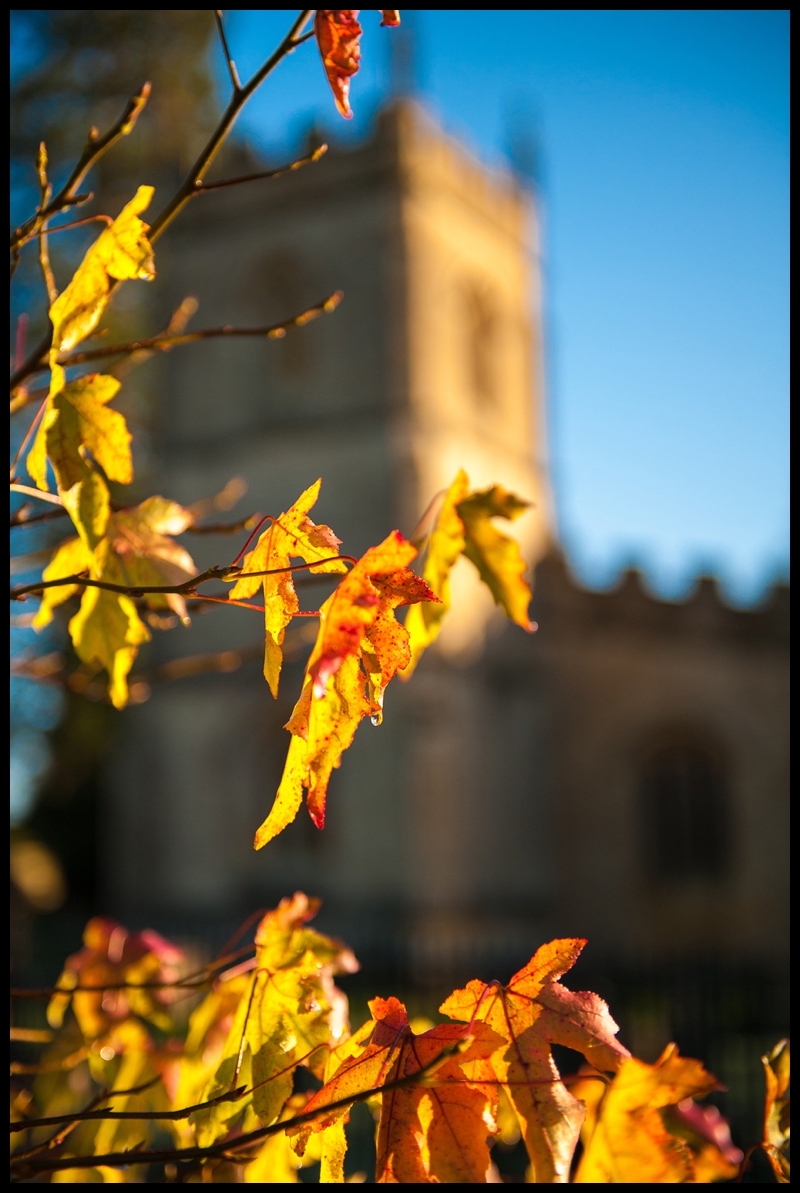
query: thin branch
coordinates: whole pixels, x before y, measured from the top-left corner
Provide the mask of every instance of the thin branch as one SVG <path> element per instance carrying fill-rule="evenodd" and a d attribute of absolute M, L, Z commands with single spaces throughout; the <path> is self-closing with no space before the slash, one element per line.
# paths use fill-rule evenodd
<path fill-rule="evenodd" d="M 19 492 L 59 506 L 64 506 L 60 496 L 39 490 L 33 487 L 14 482 L 10 483 L 10 490 L 14 492 Z"/>
<path fill-rule="evenodd" d="M 463 1040 L 445 1048 L 435 1057 L 415 1073 L 326 1104 L 310 1112 L 305 1112 L 227 1141 L 204 1148 L 198 1147 L 175 1150 L 124 1152 L 93 1156 L 43 1158 L 19 1165 L 19 1175 L 24 1178 L 38 1172 L 62 1170 L 71 1168 L 110 1167 L 125 1167 L 133 1164 L 178 1162 L 223 1157 L 232 1152 L 249 1147 L 271 1136 L 315 1120 L 321 1115 L 365 1101 L 376 1095 L 423 1082 L 441 1064 L 460 1050 Z"/>
<path fill-rule="evenodd" d="M 70 230 L 97 221 L 103 221 L 109 226 L 114 223 L 112 217 L 104 214 L 91 215 L 80 220 L 55 227 L 48 227 L 48 234 L 51 235 L 66 230 Z"/>
<path fill-rule="evenodd" d="M 204 176 L 216 156 L 243 106 L 263 81 L 296 46 L 296 41 L 313 10 L 302 10 L 278 47 L 246 85 L 235 91 L 217 126 L 189 172 L 185 180 L 166 207 L 156 219 L 150 230 L 149 239 L 151 244 L 162 234 L 179 212 L 197 193 L 197 184 L 202 182 Z"/>
<path fill-rule="evenodd" d="M 52 306 L 58 296 L 58 292 L 50 263 L 47 242 L 47 218 L 41 218 L 38 231 L 40 264 L 48 297 L 48 307 Z M 40 205 L 40 210 L 45 211 L 52 194 L 52 185 L 48 182 L 46 173 L 47 157 L 45 143 L 41 141 L 36 161 L 36 168 L 39 179 L 41 196 Z"/>
<path fill-rule="evenodd" d="M 138 983 L 126 982 L 87 986 L 79 984 L 69 988 L 59 986 L 42 988 L 11 988 L 10 993 L 11 997 L 27 999 L 40 998 L 48 998 L 56 994 L 71 994 L 75 992 L 94 992 L 110 990 L 143 989 L 194 989 L 216 979 L 211 976 L 215 970 L 223 968 L 255 948 L 253 943 L 210 963 L 199 970 L 173 982 L 150 982 Z M 201 978 L 198 982 L 192 981 L 196 978 Z"/>
<path fill-rule="evenodd" d="M 13 484 L 16 467 L 27 445 L 34 433 L 44 412 L 47 402 L 47 396 L 42 401 L 38 410 L 31 422 L 16 452 L 10 468 L 10 473 Z"/>
<path fill-rule="evenodd" d="M 195 588 L 198 584 L 214 579 L 231 581 L 241 576 L 258 577 L 319 567 L 326 563 L 340 560 L 354 564 L 358 562 L 353 556 L 337 555 L 322 560 L 255 572 L 243 572 L 238 568 L 222 568 L 215 566 L 179 585 L 169 586 L 126 586 L 92 579 L 83 574 L 74 575 L 55 580 L 43 581 L 11 590 L 10 599 L 19 600 L 29 593 L 38 592 L 50 587 L 74 585 L 94 587 L 138 598 L 147 594 L 163 594 L 196 595 Z M 27 491 L 25 486 L 11 485 L 11 489 Z M 203 597 L 204 601 L 215 598 Z"/>
<path fill-rule="evenodd" d="M 215 130 L 181 186 L 150 228 L 148 238 L 153 244 L 182 209 L 202 188 L 203 177 L 219 151 L 243 106 L 258 87 L 283 59 L 305 40 L 299 34 L 314 10 L 302 10 L 279 46 L 245 86 L 234 93 Z M 131 100 L 120 122 L 100 142 L 90 135 L 87 147 L 59 195 L 51 201 L 49 211 L 37 214 L 12 236 L 12 248 L 16 261 L 22 236 L 26 236 L 39 218 L 54 213 L 56 202 L 60 200 L 61 208 L 78 200 L 68 197 L 94 162 L 117 137 L 130 131 L 149 94 L 151 84 L 146 84 L 139 96 Z M 23 364 L 10 377 L 10 390 L 14 390 L 30 375 L 46 366 L 46 360 L 52 341 L 52 327 Z M 115 279 L 109 288 L 112 294 L 118 284 Z"/>
<path fill-rule="evenodd" d="M 15 1133 L 25 1130 L 95 1119 L 171 1120 L 178 1121 L 197 1111 L 211 1108 L 219 1104 L 238 1101 L 251 1092 L 246 1087 L 242 1086 L 202 1103 L 186 1107 L 175 1111 L 139 1112 L 120 1112 L 108 1109 L 97 1110 L 87 1109 L 72 1114 L 10 1123 L 10 1133 Z M 148 1088 L 160 1080 L 160 1076 L 145 1085 L 126 1091 L 112 1091 L 109 1096 L 130 1095 Z"/>
<path fill-rule="evenodd" d="M 127 355 L 142 351 L 169 351 L 174 347 L 205 339 L 229 336 L 252 336 L 282 339 L 291 328 L 301 327 L 322 315 L 336 309 L 343 297 L 343 291 L 336 291 L 328 297 L 297 315 L 275 325 L 257 328 L 238 328 L 228 325 L 220 328 L 199 330 L 194 332 L 177 335 L 166 335 L 162 333 L 148 339 L 117 345 L 106 345 L 98 349 L 81 352 L 59 354 L 58 363 L 65 367 L 97 360 L 116 355 Z"/>
<path fill-rule="evenodd" d="M 319 160 L 328 150 L 327 144 L 322 144 L 311 153 L 287 166 L 273 170 L 245 175 L 210 183 L 200 183 L 195 188 L 197 193 L 203 193 L 233 185 L 257 180 L 278 178 Z"/>
<path fill-rule="evenodd" d="M 237 93 L 241 90 L 241 85 L 236 68 L 229 49 L 223 25 L 222 14 L 222 10 L 214 10 L 215 19 L 218 32 L 227 64 L 234 92 Z"/>
<path fill-rule="evenodd" d="M 149 97 L 151 89 L 150 83 L 145 83 L 140 92 L 131 98 L 120 118 L 102 138 L 95 128 L 90 129 L 86 145 L 72 172 L 62 188 L 48 203 L 44 204 L 12 234 L 10 244 L 12 249 L 21 247 L 38 234 L 40 224 L 63 209 L 88 200 L 91 195 L 78 195 L 74 193 L 87 173 L 98 160 L 120 137 L 128 135 L 132 130 Z"/>

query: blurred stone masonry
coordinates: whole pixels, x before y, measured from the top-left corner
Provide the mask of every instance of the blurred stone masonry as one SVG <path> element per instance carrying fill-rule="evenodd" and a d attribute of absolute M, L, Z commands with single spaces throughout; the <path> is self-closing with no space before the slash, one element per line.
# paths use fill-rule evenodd
<path fill-rule="evenodd" d="M 189 503 L 242 475 L 250 488 L 238 510 L 280 513 L 319 475 L 324 485 L 313 518 L 331 525 L 355 556 L 397 527 L 409 535 L 431 498 L 464 466 L 475 488 L 499 482 L 536 504 L 512 529 L 536 572 L 532 637 L 502 621 L 465 560 L 456 568 L 452 622 L 408 685 L 391 684 L 383 726 L 362 725 L 331 784 L 328 826 L 319 834 L 303 809 L 294 826 L 256 855 L 251 838 L 274 798 L 289 740 L 283 726 L 300 689 L 301 663 L 287 665 L 278 702 L 272 702 L 258 665 L 154 686 L 149 701 L 125 712 L 120 743 L 105 779 L 103 906 L 126 922 L 203 937 L 299 888 L 324 897 L 323 926 L 349 940 L 370 975 L 399 977 L 416 986 L 511 974 L 542 941 L 559 934 L 589 937 L 585 973 L 641 977 L 640 1030 L 658 1039 L 681 1019 L 669 1006 L 648 1019 L 648 973 L 694 972 L 702 1033 L 785 1030 L 785 1010 L 764 1007 L 760 1020 L 743 973 L 759 973 L 766 989 L 781 990 L 787 969 L 788 865 L 788 588 L 775 586 L 758 609 L 731 609 L 708 577 L 681 603 L 658 600 L 632 571 L 609 593 L 582 590 L 558 545 L 547 474 L 536 212 L 517 180 L 487 171 L 406 100 L 382 112 L 372 139 L 279 180 L 220 190 L 197 200 L 158 245 L 154 327 L 191 294 L 200 301 L 192 326 L 265 326 L 299 312 L 339 288 L 346 294 L 339 310 L 282 339 L 205 342 L 155 358 L 133 376 L 152 393 L 152 468 L 147 489 Z M 196 620 L 192 630 L 156 635 L 146 665 L 189 654 L 251 646 L 263 632 L 258 618 L 244 611 L 218 611 Z M 741 988 L 746 1013 L 723 1016 L 696 959 L 715 967 L 714 990 Z M 232 558 L 231 540 L 194 538 L 187 542 L 200 567 Z M 304 607 L 313 608 L 330 590 L 323 584 L 302 588 Z"/>

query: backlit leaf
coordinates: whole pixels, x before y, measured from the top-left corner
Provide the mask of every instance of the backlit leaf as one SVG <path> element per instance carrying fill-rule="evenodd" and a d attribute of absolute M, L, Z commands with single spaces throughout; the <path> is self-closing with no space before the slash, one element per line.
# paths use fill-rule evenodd
<path fill-rule="evenodd" d="M 506 987 L 474 981 L 451 995 L 439 1009 L 450 1017 L 468 1022 L 478 1020 L 487 1024 L 502 1041 L 488 1060 L 517 1115 L 537 1183 L 565 1183 L 586 1109 L 562 1083 L 550 1048 L 555 1042 L 581 1052 L 597 1069 L 614 1071 L 629 1054 L 615 1039 L 616 1027 L 603 1000 L 589 992 L 571 992 L 557 981 L 573 965 L 586 942 L 580 939 L 555 940 L 541 947 L 528 965 L 517 973 Z"/>
<path fill-rule="evenodd" d="M 605 1091 L 599 1107 L 595 1129 L 585 1148 L 575 1178 L 578 1183 L 632 1182 L 637 1183 L 680 1183 L 694 1180 L 695 1174 L 692 1151 L 685 1140 L 667 1130 L 662 1111 L 687 1099 L 703 1095 L 720 1087 L 715 1078 L 705 1070 L 699 1061 L 680 1057 L 676 1045 L 670 1043 L 653 1066 L 632 1057 L 623 1060 L 614 1079 Z"/>
<path fill-rule="evenodd" d="M 150 281 L 155 275 L 152 249 L 146 236 L 148 226 L 137 217 L 150 203 L 155 188 L 141 185 L 135 196 L 123 209 L 112 225 L 105 229 L 89 249 L 70 283 L 49 309 L 53 330 L 53 351 L 68 351 L 92 332 L 100 319 L 109 295 L 109 277 L 120 280 L 137 278 Z"/>
<path fill-rule="evenodd" d="M 383 690 L 387 682 L 409 657 L 407 632 L 396 620 L 394 611 L 399 605 L 435 597 L 427 585 L 406 567 L 417 551 L 395 531 L 382 544 L 367 551 L 321 607 L 317 641 L 308 662 L 303 690 L 287 727 L 293 736 L 280 787 L 272 810 L 256 834 L 254 846 L 258 850 L 291 822 L 300 806 L 304 786 L 308 791 L 307 804 L 312 819 L 319 829 L 324 826 L 326 795 L 330 775 L 351 743 L 360 721 L 368 714 L 380 719 Z"/>
<path fill-rule="evenodd" d="M 82 447 L 88 450 L 110 480 L 129 485 L 133 475 L 130 447 L 131 437 L 124 418 L 120 413 L 107 408 L 107 403 L 115 397 L 120 387 L 120 382 L 110 376 L 92 374 L 70 383 L 55 396 L 43 423 L 42 431 L 46 440 L 47 454 L 54 467 L 59 491 L 67 490 L 82 479 L 83 461 Z"/>
<path fill-rule="evenodd" d="M 314 29 L 327 78 L 334 96 L 337 108 L 343 117 L 350 120 L 353 114 L 349 102 L 350 79 L 359 69 L 361 53 L 360 46 L 361 26 L 357 20 L 358 10 L 315 10 Z"/>
<path fill-rule="evenodd" d="M 337 1054 L 344 1057 L 308 1105 L 309 1111 L 416 1074 L 443 1055 L 443 1061 L 422 1083 L 392 1088 L 381 1095 L 381 1112 L 377 1138 L 376 1182 L 485 1182 L 491 1165 L 486 1137 L 494 1133 L 496 1096 L 491 1089 L 467 1079 L 461 1066 L 490 1052 L 497 1046 L 494 1034 L 479 1024 L 477 1041 L 469 1038 L 469 1028 L 444 1023 L 417 1036 L 411 1030 L 403 1004 L 396 999 L 375 998 L 369 1004 L 373 1017 Z M 300 1151 L 313 1133 L 331 1130 L 337 1123 L 344 1124 L 350 1113 L 345 1106 L 320 1117 L 312 1124 L 290 1129 L 289 1133 L 297 1137 Z M 464 1050 L 454 1057 L 446 1055 L 460 1045 Z"/>
<path fill-rule="evenodd" d="M 765 1070 L 766 1088 L 763 1149 L 769 1160 L 778 1183 L 790 1183 L 790 1162 L 788 1156 L 788 1149 L 790 1137 L 790 1043 L 785 1039 L 779 1042 L 772 1051 L 761 1058 Z"/>
<path fill-rule="evenodd" d="M 464 525 L 466 542 L 464 553 L 476 567 L 496 601 L 512 620 L 528 631 L 532 628 L 528 613 L 532 590 L 522 577 L 527 568 L 516 541 L 497 530 L 490 519 L 498 516 L 513 521 L 530 505 L 497 484 L 486 490 L 474 493 L 459 502 L 456 509 Z"/>
<path fill-rule="evenodd" d="M 50 563 L 43 571 L 43 580 L 55 580 L 79 574 L 88 570 L 92 561 L 92 555 L 80 537 L 75 537 L 63 543 Z M 79 590 L 80 585 L 75 584 L 44 589 L 39 609 L 32 623 L 36 630 L 43 628 L 51 622 L 53 617 L 53 609 L 67 600 Z"/>
<path fill-rule="evenodd" d="M 330 559 L 338 554 L 339 541 L 328 526 L 315 524 L 307 515 L 319 496 L 321 479 L 304 492 L 291 508 L 272 523 L 260 537 L 254 550 L 245 557 L 242 574 L 231 592 L 231 598 L 245 600 L 252 596 L 259 587 L 263 588 L 266 633 L 264 673 L 273 696 L 277 697 L 282 658 L 281 648 L 286 627 L 300 608 L 291 572 L 278 572 L 272 575 L 248 578 L 247 572 L 261 572 L 288 567 L 292 558 L 299 558 L 308 564 L 320 560 L 329 560 L 312 570 L 317 573 L 341 573 L 347 571 L 345 562 Z"/>
<path fill-rule="evenodd" d="M 110 497 L 107 485 L 100 473 L 84 464 L 81 479 L 70 488 L 61 492 L 61 499 L 88 551 L 94 553 L 105 535 L 110 515 Z"/>
<path fill-rule="evenodd" d="M 347 1028 L 340 1009 L 345 996 L 333 986 L 333 973 L 357 969 L 355 958 L 336 941 L 305 926 L 320 904 L 299 892 L 263 917 L 256 934 L 256 967 L 243 992 L 221 1056 L 221 1063 L 203 1094 L 204 1101 L 230 1089 L 239 1053 L 247 1059 L 247 1074 L 243 1065 L 236 1083 L 253 1086 L 252 1106 L 260 1122 L 267 1126 L 277 1118 L 292 1092 L 294 1069 L 302 1063 L 321 1072 L 328 1049 Z M 198 1142 L 204 1146 L 220 1136 L 251 1099 L 224 1104 L 196 1114 Z"/>
<path fill-rule="evenodd" d="M 469 485 L 467 474 L 461 469 L 446 494 L 430 534 L 422 576 L 439 599 L 439 603 L 420 603 L 410 608 L 404 624 L 410 638 L 410 660 L 402 675 L 404 679 L 410 678 L 422 653 L 438 636 L 445 615 L 450 607 L 450 573 L 458 558 L 465 548 L 464 525 L 457 511 L 458 504 L 467 497 Z"/>

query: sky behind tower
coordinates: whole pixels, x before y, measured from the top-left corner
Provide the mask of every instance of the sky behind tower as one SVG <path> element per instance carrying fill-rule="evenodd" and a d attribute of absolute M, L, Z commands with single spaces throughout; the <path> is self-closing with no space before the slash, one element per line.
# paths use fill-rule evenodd
<path fill-rule="evenodd" d="M 298 51 L 258 93 L 239 127 L 271 156 L 290 152 L 312 120 L 342 139 L 362 136 L 393 86 L 413 87 L 438 120 L 491 166 L 507 163 L 509 143 L 533 147 L 543 233 L 550 454 L 561 536 L 582 579 L 602 586 L 622 565 L 637 561 L 659 593 L 678 596 L 699 570 L 718 572 L 731 599 L 747 602 L 788 565 L 788 11 L 409 11 L 403 32 L 379 28 L 378 11 L 364 10 L 364 66 L 351 87 L 355 119 L 348 125 L 337 116 L 313 44 Z M 255 68 L 292 19 L 291 11 L 251 10 L 226 13 L 234 56 L 243 76 Z"/>

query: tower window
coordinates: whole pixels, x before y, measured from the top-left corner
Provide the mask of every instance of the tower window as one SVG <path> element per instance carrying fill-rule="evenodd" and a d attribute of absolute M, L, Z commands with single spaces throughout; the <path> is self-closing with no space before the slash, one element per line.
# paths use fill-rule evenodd
<path fill-rule="evenodd" d="M 496 393 L 495 363 L 496 349 L 496 313 L 490 297 L 482 287 L 473 285 L 467 287 L 464 292 L 466 350 L 465 355 L 469 386 L 476 404 L 480 408 L 489 408 L 494 404 Z"/>
<path fill-rule="evenodd" d="M 719 879 L 726 870 L 729 840 L 726 791 L 723 772 L 714 751 L 693 743 L 675 743 L 660 746 L 651 753 L 643 769 L 640 795 L 647 875 L 658 880 Z"/>

